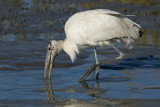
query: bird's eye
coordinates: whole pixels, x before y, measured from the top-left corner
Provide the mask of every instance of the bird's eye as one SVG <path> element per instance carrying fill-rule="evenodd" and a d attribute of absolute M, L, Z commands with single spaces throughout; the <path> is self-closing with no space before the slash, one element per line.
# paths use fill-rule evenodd
<path fill-rule="evenodd" d="M 48 48 L 48 50 L 51 50 L 51 43 L 49 43 Z"/>
<path fill-rule="evenodd" d="M 48 50 L 51 50 L 51 47 L 48 47 Z"/>

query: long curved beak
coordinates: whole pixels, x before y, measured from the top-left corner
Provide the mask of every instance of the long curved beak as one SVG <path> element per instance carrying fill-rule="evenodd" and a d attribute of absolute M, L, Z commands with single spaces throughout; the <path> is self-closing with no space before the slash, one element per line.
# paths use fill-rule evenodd
<path fill-rule="evenodd" d="M 51 48 L 50 49 L 50 45 L 49 43 L 46 57 L 45 65 L 44 76 L 44 80 L 46 77 L 47 73 L 49 65 L 50 65 L 49 74 L 49 80 L 51 78 L 51 74 L 54 62 L 54 60 L 56 56 L 56 50 L 55 50 Z"/>

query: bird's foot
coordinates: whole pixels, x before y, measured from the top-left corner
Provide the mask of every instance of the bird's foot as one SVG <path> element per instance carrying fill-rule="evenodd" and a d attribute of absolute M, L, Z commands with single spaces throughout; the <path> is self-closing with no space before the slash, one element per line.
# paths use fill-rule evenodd
<path fill-rule="evenodd" d="M 120 55 L 115 59 L 119 60 L 123 58 L 124 57 L 124 53 L 120 53 Z"/>

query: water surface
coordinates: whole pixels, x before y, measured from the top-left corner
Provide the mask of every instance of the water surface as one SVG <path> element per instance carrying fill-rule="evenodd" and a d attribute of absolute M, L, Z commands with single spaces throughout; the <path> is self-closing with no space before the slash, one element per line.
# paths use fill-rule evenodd
<path fill-rule="evenodd" d="M 160 50 L 159 46 L 160 44 L 160 2 L 155 0 L 134 0 L 132 3 L 125 0 L 109 1 L 101 0 L 84 0 L 79 1 L 77 0 L 66 0 L 68 1 L 61 0 L 57 1 L 53 0 L 15 0 L 11 1 L 7 0 L 1 0 L 0 3 L 0 67 L 0 106 L 43 106 L 65 106 L 69 107 L 71 106 L 76 107 L 91 106 L 95 107 L 99 106 L 132 107 L 136 107 L 141 106 L 148 107 L 152 106 L 156 107 L 160 106 Z M 78 80 L 83 74 L 95 61 L 92 48 L 81 52 L 74 64 L 70 62 L 69 56 L 62 52 L 56 59 L 55 67 L 53 71 L 51 80 L 43 80 L 44 64 L 46 53 L 46 47 L 51 39 L 61 40 L 65 38 L 65 34 L 63 28 L 66 21 L 71 15 L 79 11 L 91 9 L 95 9 L 100 8 L 115 10 L 123 14 L 133 14 L 137 16 L 128 17 L 142 26 L 144 33 L 143 37 L 138 40 L 135 47 L 131 50 L 122 49 L 126 54 L 126 58 L 123 60 L 114 62 L 101 66 L 100 73 L 100 78 L 98 81 L 90 75 L 85 82 L 78 82 Z M 100 60 L 107 59 L 118 56 L 118 54 L 112 49 L 102 49 L 98 48 L 98 52 Z"/>

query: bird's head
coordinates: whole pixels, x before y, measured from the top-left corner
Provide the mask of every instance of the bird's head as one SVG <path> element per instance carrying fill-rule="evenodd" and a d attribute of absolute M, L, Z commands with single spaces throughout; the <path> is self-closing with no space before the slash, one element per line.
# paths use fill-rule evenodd
<path fill-rule="evenodd" d="M 52 68 L 54 63 L 55 57 L 59 54 L 62 49 L 63 51 L 63 41 L 58 41 L 52 40 L 50 44 L 48 45 L 46 59 L 45 63 L 44 78 L 46 78 L 47 73 L 49 65 L 50 65 L 49 74 L 49 79 L 51 76 Z"/>

